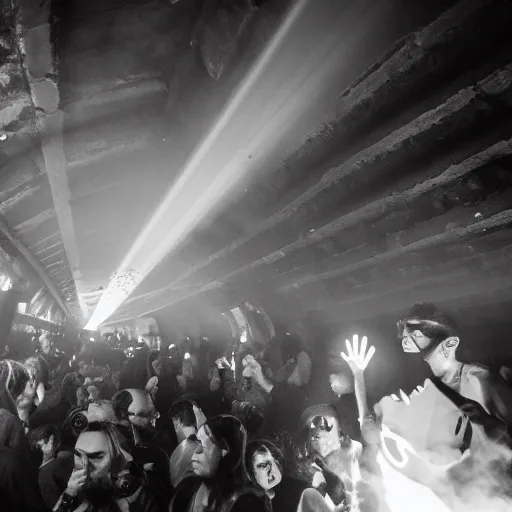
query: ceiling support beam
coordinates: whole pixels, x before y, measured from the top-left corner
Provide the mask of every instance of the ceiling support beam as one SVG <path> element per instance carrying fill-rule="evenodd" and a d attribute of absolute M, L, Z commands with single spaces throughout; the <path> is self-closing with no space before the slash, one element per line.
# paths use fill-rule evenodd
<path fill-rule="evenodd" d="M 505 68 L 495 72 L 477 84 L 463 89 L 436 108 L 423 114 L 379 141 L 357 153 L 341 164 L 328 169 L 318 182 L 279 211 L 259 223 L 249 235 L 237 240 L 194 267 L 165 287 L 146 295 L 130 299 L 125 307 L 135 309 L 137 301 L 145 309 L 147 302 L 160 300 L 163 305 L 151 311 L 171 305 L 161 300 L 167 293 L 173 296 L 175 285 L 210 266 L 215 262 L 225 258 L 249 244 L 256 256 L 265 248 L 269 232 L 286 222 L 292 222 L 293 217 L 299 217 L 327 189 L 337 190 L 337 202 L 343 199 L 342 195 L 353 195 L 357 185 L 363 185 L 374 179 L 382 179 L 384 171 L 393 172 L 396 167 L 385 168 L 386 161 L 398 159 L 410 149 L 416 141 L 423 141 L 430 136 L 433 140 L 451 137 L 454 129 L 463 122 L 469 130 L 468 119 L 479 120 L 479 114 L 492 116 L 494 99 L 510 96 L 512 88 L 512 63 Z M 265 255 L 243 267 L 205 286 L 219 288 L 226 281 L 247 270 L 272 263 L 283 258 L 293 251 L 316 243 L 362 221 L 365 217 L 369 219 L 391 210 L 399 203 L 407 200 L 407 194 L 411 195 L 411 200 L 437 186 L 452 182 L 491 160 L 510 153 L 511 140 L 497 143 L 473 157 L 463 156 L 460 166 L 450 166 L 440 176 L 416 185 L 421 179 L 421 175 L 415 174 L 412 189 L 390 195 L 344 215 L 324 226 L 319 226 L 305 237 L 295 233 L 296 238 L 284 247 Z M 433 168 L 422 169 L 422 176 L 432 176 Z M 450 159 L 456 157 L 461 155 L 449 155 Z M 489 97 L 489 104 L 482 100 Z M 289 229 L 290 238 L 295 234 Z M 405 179 L 411 179 L 409 173 Z"/>
<path fill-rule="evenodd" d="M 19 19 L 22 26 L 18 33 L 19 44 L 23 49 L 20 53 L 23 57 L 23 67 L 30 88 L 33 104 L 39 112 L 36 118 L 36 125 L 41 137 L 41 147 L 45 162 L 46 169 L 62 239 L 70 268 L 75 282 L 76 295 L 80 304 L 81 311 L 72 311 L 73 316 L 80 321 L 87 313 L 87 308 L 80 298 L 81 272 L 71 207 L 69 203 L 70 195 L 67 176 L 67 164 L 63 144 L 63 112 L 59 110 L 60 98 L 57 77 L 57 69 L 54 49 L 51 39 L 51 2 L 31 2 L 27 0 L 21 0 Z"/>
<path fill-rule="evenodd" d="M 509 209 L 495 214 L 490 217 L 461 228 L 454 228 L 422 238 L 407 245 L 398 247 L 360 260 L 330 271 L 318 274 L 305 276 L 291 284 L 281 288 L 280 291 L 297 290 L 301 287 L 311 283 L 338 277 L 394 259 L 405 254 L 432 248 L 438 246 L 459 242 L 480 236 L 488 231 L 502 229 L 512 225 L 512 210 Z"/>
<path fill-rule="evenodd" d="M 48 276 L 42 266 L 32 254 L 15 236 L 1 217 L 0 219 L 0 231 L 9 241 L 35 271 L 65 315 L 69 318 L 72 318 L 69 310 L 53 282 Z"/>
<path fill-rule="evenodd" d="M 64 151 L 62 134 L 63 126 L 63 112 L 58 110 L 50 114 L 39 118 L 37 124 L 41 139 L 42 148 L 55 209 L 60 230 L 68 262 L 74 279 L 76 291 L 82 314 L 85 319 L 88 315 L 88 308 L 82 297 L 81 291 L 83 288 L 78 246 L 77 241 L 70 202 L 71 197 L 67 173 L 67 165 Z"/>
<path fill-rule="evenodd" d="M 386 262 L 410 253 L 424 250 L 481 236 L 489 231 L 502 229 L 512 225 L 512 210 L 506 210 L 495 214 L 483 220 L 475 222 L 462 228 L 454 228 L 422 238 L 409 244 L 380 253 L 367 253 L 367 258 L 358 258 L 353 262 L 336 269 L 316 275 L 308 275 L 298 279 L 292 284 L 281 288 L 279 292 L 293 292 L 308 284 L 342 276 L 360 270 Z M 113 322 L 118 322 L 120 317 L 124 320 L 137 316 L 146 315 L 158 310 L 171 306 L 205 292 L 221 288 L 226 283 L 222 280 L 210 282 L 201 287 L 191 287 L 188 291 L 178 291 L 164 303 L 150 303 L 134 306 L 132 310 L 128 308 L 121 312 L 119 316 L 112 319 Z M 135 307 L 139 308 L 135 314 Z"/>

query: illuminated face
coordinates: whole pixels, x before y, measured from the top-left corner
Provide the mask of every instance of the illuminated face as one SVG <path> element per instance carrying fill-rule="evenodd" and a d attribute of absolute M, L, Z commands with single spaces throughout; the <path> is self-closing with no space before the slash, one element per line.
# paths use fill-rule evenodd
<path fill-rule="evenodd" d="M 132 390 L 131 393 L 133 399 L 128 409 L 129 421 L 135 426 L 142 429 L 150 429 L 155 426 L 157 420 L 160 416 L 154 405 L 152 398 L 148 393 L 137 390 Z"/>
<path fill-rule="evenodd" d="M 401 335 L 402 345 L 403 351 L 407 353 L 420 353 L 420 351 L 425 350 L 430 347 L 432 341 L 419 330 L 414 328 L 414 324 L 410 321 L 407 326 L 405 326 Z"/>
<path fill-rule="evenodd" d="M 312 450 L 322 457 L 325 458 L 333 452 L 341 448 L 341 443 L 338 430 L 339 430 L 339 426 L 337 420 L 331 417 L 327 418 L 315 417 L 310 424 L 310 445 Z M 319 427 L 320 423 L 323 427 Z"/>
<path fill-rule="evenodd" d="M 221 448 L 216 445 L 207 433 L 207 432 L 204 426 L 198 430 L 197 436 L 198 444 L 191 460 L 193 472 L 197 476 L 203 478 L 211 478 L 216 474 L 219 464 L 223 456 Z"/>
<path fill-rule="evenodd" d="M 271 453 L 266 449 L 264 453 L 256 453 L 254 456 L 252 461 L 254 477 L 258 485 L 266 491 L 269 491 L 281 483 L 282 479 L 282 473 L 277 463 Z"/>
<path fill-rule="evenodd" d="M 87 474 L 89 479 L 94 482 L 107 478 L 112 461 L 112 452 L 108 438 L 104 432 L 83 432 L 78 438 L 75 446 L 74 453 L 75 469 L 86 469 Z"/>

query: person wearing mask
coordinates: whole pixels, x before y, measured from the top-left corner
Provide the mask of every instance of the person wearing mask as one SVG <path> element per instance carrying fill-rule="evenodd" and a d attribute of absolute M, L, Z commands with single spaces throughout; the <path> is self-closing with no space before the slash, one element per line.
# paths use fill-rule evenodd
<path fill-rule="evenodd" d="M 192 457 L 192 467 L 194 475 L 183 480 L 177 489 L 170 506 L 170 512 L 190 511 L 195 512 L 268 512 L 270 506 L 266 497 L 260 490 L 250 484 L 245 467 L 245 453 L 247 434 L 242 424 L 237 418 L 227 415 L 221 415 L 210 419 L 200 427 L 197 433 L 198 446 Z"/>
<path fill-rule="evenodd" d="M 164 508 L 160 506 L 154 495 L 150 492 L 142 466 L 131 453 L 132 447 L 129 442 L 111 422 L 91 422 L 79 435 L 74 448 L 74 468 L 65 490 L 59 498 L 53 512 L 96 512 L 120 510 L 127 511 L 163 512 Z"/>
<path fill-rule="evenodd" d="M 308 486 L 306 483 L 297 479 L 284 475 L 284 457 L 282 452 L 272 442 L 265 440 L 259 440 L 248 443 L 246 451 L 246 465 L 249 477 L 254 484 L 261 488 L 271 501 L 272 506 L 272 510 L 283 512 L 296 512 L 302 495 L 304 491 Z"/>
<path fill-rule="evenodd" d="M 498 374 L 494 374 L 483 366 L 476 364 L 465 364 L 458 360 L 456 352 L 460 342 L 457 325 L 453 319 L 432 303 L 419 303 L 412 306 L 402 319 L 397 323 L 398 335 L 405 353 L 420 355 L 429 366 L 435 378 L 433 382 L 444 392 L 454 396 L 449 389 L 462 397 L 475 401 L 483 407 L 487 413 L 504 421 L 510 431 L 512 424 L 512 387 Z"/>
<path fill-rule="evenodd" d="M 360 459 L 362 448 L 360 443 L 351 439 L 342 429 L 335 412 L 332 408 L 324 404 L 311 406 L 302 413 L 300 421 L 301 426 L 299 435 L 300 443 L 300 458 L 303 464 L 309 467 L 309 471 L 311 486 L 319 490 L 331 506 L 338 506 L 344 503 L 352 489 L 353 482 L 357 480 Z"/>

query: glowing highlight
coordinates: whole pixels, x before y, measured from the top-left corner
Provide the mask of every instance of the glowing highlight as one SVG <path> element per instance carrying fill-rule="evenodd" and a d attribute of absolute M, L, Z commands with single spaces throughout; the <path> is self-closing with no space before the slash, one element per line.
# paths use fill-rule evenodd
<path fill-rule="evenodd" d="M 120 291 L 112 281 L 103 294 L 86 328 L 94 330 L 112 315 L 159 262 L 196 227 L 243 178 L 256 169 L 256 163 L 249 161 L 247 154 L 275 140 L 275 132 L 265 129 L 264 123 L 269 113 L 257 120 L 252 119 L 252 133 L 249 141 L 240 141 L 241 121 L 250 121 L 240 118 L 239 125 L 228 127 L 244 102 L 249 100 L 250 94 L 309 0 L 298 0 L 285 20 L 243 81 L 208 134 L 188 160 L 181 174 L 134 243 L 119 266 L 116 276 L 123 275 L 127 272 L 135 272 L 139 278 Z M 214 146 L 222 135 L 225 139 L 222 146 L 224 151 L 215 150 Z M 288 94 L 282 94 L 281 102 L 285 103 L 293 92 L 288 90 Z M 276 122 L 275 130 L 283 128 Z"/>

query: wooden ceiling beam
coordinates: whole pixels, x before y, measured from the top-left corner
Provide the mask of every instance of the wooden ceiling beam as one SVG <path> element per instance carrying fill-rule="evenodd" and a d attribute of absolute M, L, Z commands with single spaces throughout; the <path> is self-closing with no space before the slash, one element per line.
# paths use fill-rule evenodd
<path fill-rule="evenodd" d="M 512 275 L 509 271 L 506 275 L 490 277 L 483 280 L 473 280 L 456 276 L 438 278 L 434 277 L 416 286 L 405 289 L 389 290 L 388 294 L 369 297 L 364 301 L 354 301 L 353 303 L 331 302 L 329 307 L 323 306 L 313 309 L 324 322 L 340 324 L 378 318 L 395 314 L 397 318 L 413 304 L 417 302 L 432 302 L 440 305 L 448 303 L 454 303 L 458 309 L 462 310 L 470 305 L 485 304 L 494 300 L 498 302 L 512 300 Z"/>
<path fill-rule="evenodd" d="M 80 304 L 80 295 L 81 275 L 78 254 L 78 249 L 69 199 L 69 191 L 62 133 L 63 121 L 63 112 L 59 110 L 60 96 L 58 87 L 56 63 L 51 35 L 52 30 L 51 23 L 50 2 L 35 3 L 21 1 L 19 13 L 19 21 L 23 29 L 18 35 L 18 45 L 24 47 L 19 49 L 19 54 L 23 56 L 24 73 L 30 89 L 34 106 L 39 112 L 35 122 L 40 136 L 41 146 L 58 222 L 69 266 L 75 282 L 76 296 Z M 71 302 L 72 312 L 67 306 L 65 311 L 80 322 L 81 313 Z M 88 312 L 81 303 L 82 315 Z"/>
<path fill-rule="evenodd" d="M 70 311 L 61 296 L 59 291 L 42 266 L 39 262 L 32 254 L 19 240 L 11 231 L 10 229 L 2 218 L 0 218 L 0 231 L 8 240 L 34 270 L 53 297 L 56 302 L 67 317 L 71 317 Z"/>
<path fill-rule="evenodd" d="M 406 245 L 395 247 L 390 243 L 391 249 L 383 252 L 377 251 L 372 255 L 365 258 L 358 259 L 339 268 L 313 275 L 307 275 L 297 279 L 291 284 L 281 287 L 280 291 L 296 290 L 308 284 L 346 275 L 358 270 L 389 261 L 406 254 L 433 248 L 434 247 L 459 242 L 477 237 L 489 231 L 501 229 L 512 225 L 512 210 L 508 209 L 497 213 L 488 218 L 473 223 L 464 227 L 455 227 L 420 238 Z"/>
<path fill-rule="evenodd" d="M 409 188 L 393 192 L 388 196 L 379 199 L 341 216 L 311 233 L 308 237 L 300 238 L 274 252 L 235 270 L 227 275 L 212 281 L 208 288 L 218 288 L 243 274 L 259 268 L 268 273 L 269 265 L 289 255 L 298 250 L 318 243 L 327 238 L 337 235 L 345 230 L 361 223 L 381 217 L 397 208 L 403 208 L 419 197 L 436 189 L 453 183 L 474 171 L 500 158 L 512 154 L 512 138 L 496 143 L 456 164 L 451 165 L 439 174 L 431 178 L 414 184 Z M 186 280 L 184 276 L 165 287 L 148 294 L 130 299 L 125 306 L 131 311 L 137 308 L 137 302 L 145 309 L 149 303 L 154 304 L 161 301 L 165 307 L 175 303 L 176 297 L 189 296 L 185 293 L 175 293 L 182 287 L 190 293 L 190 287 L 186 285 Z M 447 157 L 448 161 L 456 161 L 458 155 L 451 154 Z M 429 168 L 426 174 L 432 176 L 434 170 Z M 193 275 L 193 271 L 188 271 L 187 276 Z M 359 253 L 356 247 L 355 253 L 358 257 Z M 194 286 L 192 290 L 202 290 Z"/>
<path fill-rule="evenodd" d="M 465 0 L 457 3 L 428 25 L 418 31 L 407 35 L 386 52 L 380 59 L 340 94 L 335 120 L 327 124 L 328 134 L 325 130 L 319 130 L 283 161 L 282 168 L 277 174 L 282 174 L 288 167 L 292 174 L 305 171 L 318 164 L 323 155 L 330 154 L 334 146 L 339 145 L 339 140 L 348 136 L 357 128 L 363 128 L 383 110 L 389 111 L 390 107 L 398 102 L 402 104 L 413 94 L 441 76 L 445 79 L 463 64 L 459 55 L 464 52 L 476 59 L 476 55 L 493 49 L 495 42 L 508 33 L 512 12 L 504 5 L 499 6 L 487 0 Z"/>

